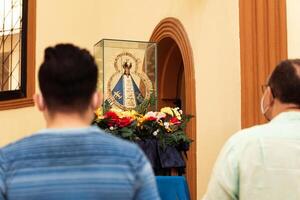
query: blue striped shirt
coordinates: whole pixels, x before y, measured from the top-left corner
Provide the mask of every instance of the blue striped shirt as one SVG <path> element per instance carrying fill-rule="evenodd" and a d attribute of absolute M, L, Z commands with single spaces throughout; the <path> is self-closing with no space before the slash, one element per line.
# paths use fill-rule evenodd
<path fill-rule="evenodd" d="M 71 129 L 45 129 L 33 135 L 2 148 L 0 152 L 0 200 L 78 200 L 127 200 L 131 199 L 142 200 L 160 200 L 151 166 L 143 153 L 136 145 L 104 133 L 96 127 L 87 127 L 89 128 Z"/>

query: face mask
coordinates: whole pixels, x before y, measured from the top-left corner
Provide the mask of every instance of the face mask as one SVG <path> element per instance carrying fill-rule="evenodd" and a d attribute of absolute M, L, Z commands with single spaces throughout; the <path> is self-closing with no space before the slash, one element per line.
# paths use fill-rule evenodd
<path fill-rule="evenodd" d="M 261 112 L 268 121 L 270 121 L 268 117 L 266 116 L 266 112 L 269 110 L 270 106 L 266 106 L 268 107 L 264 108 L 264 101 L 265 95 L 263 95 L 263 98 L 262 96 L 260 104 Z"/>
<path fill-rule="evenodd" d="M 264 115 L 265 114 L 267 109 L 265 111 L 264 104 L 264 100 L 265 96 L 263 95 L 261 99 L 260 105 L 261 113 Z"/>

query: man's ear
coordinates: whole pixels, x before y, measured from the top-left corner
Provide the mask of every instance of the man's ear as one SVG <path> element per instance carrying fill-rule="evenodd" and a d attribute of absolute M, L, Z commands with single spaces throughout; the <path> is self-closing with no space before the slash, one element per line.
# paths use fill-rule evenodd
<path fill-rule="evenodd" d="M 43 96 L 40 94 L 34 94 L 33 96 L 34 102 L 39 111 L 43 112 L 44 110 L 45 112 L 46 107 Z"/>
<path fill-rule="evenodd" d="M 100 104 L 102 100 L 102 95 L 98 92 L 97 91 L 92 95 L 91 106 L 92 110 L 95 110 L 100 107 Z"/>

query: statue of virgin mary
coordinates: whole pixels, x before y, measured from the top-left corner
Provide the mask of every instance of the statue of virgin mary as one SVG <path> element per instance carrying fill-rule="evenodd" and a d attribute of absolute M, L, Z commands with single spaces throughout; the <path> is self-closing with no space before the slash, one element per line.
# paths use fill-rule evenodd
<path fill-rule="evenodd" d="M 113 95 L 115 100 L 120 104 L 129 109 L 133 109 L 144 101 L 144 98 L 142 94 L 135 81 L 131 75 L 130 71 L 132 67 L 132 63 L 126 61 L 122 64 L 122 68 L 124 69 L 124 72 L 117 82 L 115 86 L 112 91 L 112 95 Z"/>

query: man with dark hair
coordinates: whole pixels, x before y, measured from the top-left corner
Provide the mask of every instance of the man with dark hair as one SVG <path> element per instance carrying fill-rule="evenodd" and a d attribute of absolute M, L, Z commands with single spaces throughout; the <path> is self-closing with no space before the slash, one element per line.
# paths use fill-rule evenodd
<path fill-rule="evenodd" d="M 45 50 L 45 60 L 41 66 L 38 74 L 40 89 L 47 107 L 50 112 L 64 111 L 69 112 L 77 111 L 78 112 L 83 112 L 87 110 L 91 99 L 95 93 L 98 79 L 98 70 L 93 58 L 88 51 L 79 49 L 72 45 L 58 45 L 54 48 L 50 47 Z"/>
<path fill-rule="evenodd" d="M 300 200 L 300 137 L 300 59 L 283 61 L 276 66 L 264 88 L 265 89 L 261 100 L 261 112 L 270 122 L 263 125 L 255 126 L 251 128 L 245 129 L 234 135 L 229 139 L 223 148 L 216 162 L 208 188 L 207 192 L 203 199 L 208 200 L 286 200 Z"/>
<path fill-rule="evenodd" d="M 94 110 L 99 106 L 100 98 L 96 90 L 98 75 L 97 67 L 92 56 L 85 50 L 70 44 L 59 44 L 54 47 L 50 47 L 45 50 L 44 61 L 40 67 L 38 75 L 41 95 L 35 95 L 35 103 L 39 110 L 43 112 L 46 122 L 47 128 L 36 133 L 31 136 L 18 141 L 1 149 L 0 154 L 0 200 L 83 200 L 128 200 L 132 199 L 143 200 L 154 200 L 159 199 L 154 176 L 149 162 L 139 148 L 135 145 L 107 134 L 96 127 L 90 125 L 94 115 Z"/>

